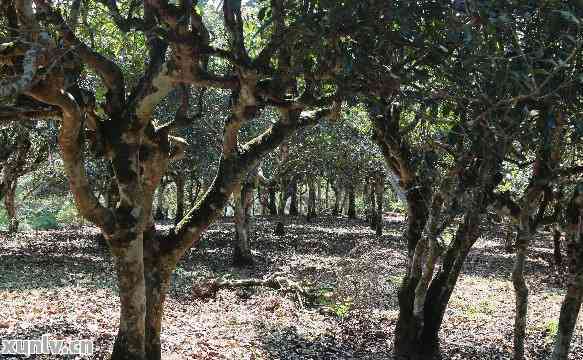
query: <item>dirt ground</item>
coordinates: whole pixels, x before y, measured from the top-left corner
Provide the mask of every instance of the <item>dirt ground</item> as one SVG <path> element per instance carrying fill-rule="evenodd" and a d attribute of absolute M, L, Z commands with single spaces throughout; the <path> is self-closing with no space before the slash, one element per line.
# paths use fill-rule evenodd
<path fill-rule="evenodd" d="M 384 236 L 378 238 L 362 221 L 325 217 L 307 225 L 300 219 L 287 220 L 287 236 L 273 237 L 273 222 L 266 218 L 254 219 L 252 242 L 257 263 L 253 269 L 239 270 L 230 267 L 229 242 L 233 234 L 233 224 L 227 219 L 211 227 L 200 246 L 188 253 L 175 273 L 163 323 L 162 345 L 165 359 L 390 359 L 391 344 L 397 313 L 396 294 L 405 259 L 400 235 L 404 225 L 402 219 L 387 217 Z M 119 308 L 116 285 L 110 254 L 96 242 L 97 230 L 91 226 L 75 229 L 0 235 L 0 339 L 38 339 L 46 333 L 53 339 L 91 339 L 96 347 L 93 359 L 106 359 L 115 337 Z M 479 240 L 470 255 L 449 305 L 441 334 L 444 359 L 510 359 L 514 300 L 510 278 L 513 256 L 503 252 L 502 240 L 505 230 L 497 227 Z M 527 347 L 528 359 L 548 359 L 553 335 L 556 331 L 564 288 L 553 274 L 551 263 L 552 249 L 549 234 L 543 234 L 532 247 L 526 269 L 530 292 Z M 265 278 L 275 273 L 316 289 L 321 296 L 316 304 L 308 304 L 296 294 L 263 288 L 223 289 L 212 299 L 195 299 L 192 294 L 193 285 L 215 278 Z M 570 359 L 583 359 L 583 322 L 580 318 Z M 31 359 L 55 359 L 46 355 L 33 355 Z"/>

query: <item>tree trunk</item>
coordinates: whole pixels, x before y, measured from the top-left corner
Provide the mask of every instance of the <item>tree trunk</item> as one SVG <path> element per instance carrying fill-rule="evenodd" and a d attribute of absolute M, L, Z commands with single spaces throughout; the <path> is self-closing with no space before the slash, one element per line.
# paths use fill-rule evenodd
<path fill-rule="evenodd" d="M 512 279 L 515 292 L 515 309 L 514 332 L 514 343 L 513 360 L 524 360 L 524 346 L 526 334 L 526 327 L 528 304 L 528 296 L 529 290 L 524 277 L 524 269 L 527 256 L 528 247 L 532 236 L 530 229 L 530 225 L 528 224 L 521 224 L 517 238 L 516 249 L 516 256 L 512 275 Z"/>
<path fill-rule="evenodd" d="M 538 185 L 541 181 L 537 178 L 535 173 L 527 190 L 520 208 L 519 222 L 516 240 L 516 256 L 512 274 L 512 279 L 515 292 L 515 309 L 514 332 L 514 343 L 513 358 L 516 360 L 522 360 L 526 357 L 524 348 L 525 344 L 528 306 L 528 296 L 529 290 L 524 277 L 524 270 L 528 252 L 528 248 L 536 229 L 536 221 L 530 217 L 536 207 L 543 188 Z"/>
<path fill-rule="evenodd" d="M 377 226 L 376 222 L 377 220 L 376 210 L 377 206 L 377 198 L 375 190 L 375 184 L 371 182 L 369 190 L 369 201 L 368 208 L 369 224 L 371 228 L 371 229 L 376 230 Z"/>
<path fill-rule="evenodd" d="M 354 185 L 350 183 L 348 191 L 348 203 L 347 216 L 351 219 L 356 219 L 356 211 L 355 196 Z"/>
<path fill-rule="evenodd" d="M 562 303 L 559 321 L 559 327 L 552 355 L 552 360 L 567 360 L 571 342 L 581 307 L 583 296 L 583 187 L 583 183 L 579 183 L 576 187 L 574 194 L 567 208 L 566 214 L 567 222 L 567 235 L 568 281 L 567 292 Z"/>
<path fill-rule="evenodd" d="M 553 253 L 554 265 L 556 270 L 558 274 L 563 274 L 563 260 L 561 246 L 561 240 L 562 234 L 558 227 L 559 226 L 553 226 L 553 249 L 554 249 Z"/>
<path fill-rule="evenodd" d="M 514 245 L 515 241 L 512 239 L 515 237 L 514 233 L 513 226 L 510 226 L 508 230 L 507 234 L 505 238 L 504 247 L 506 253 L 510 254 L 514 252 Z M 518 231 L 516 235 L 517 237 L 518 235 Z"/>
<path fill-rule="evenodd" d="M 383 230 L 383 205 L 384 183 L 384 179 L 382 176 L 378 176 L 375 183 L 376 205 L 377 207 L 375 217 L 376 235 L 381 237 Z"/>
<path fill-rule="evenodd" d="M 276 196 L 276 192 L 274 187 L 270 186 L 269 187 L 268 189 L 269 193 L 269 212 L 271 216 L 273 216 L 277 215 Z"/>
<path fill-rule="evenodd" d="M 111 360 L 145 360 L 145 350 L 146 344 L 145 329 L 146 296 L 144 271 L 143 234 L 120 232 L 119 238 L 115 238 L 112 250 L 117 274 L 121 308 L 119 328 L 115 342 Z"/>
<path fill-rule="evenodd" d="M 294 180 L 292 185 L 291 183 L 291 202 L 289 211 L 289 215 L 293 216 L 297 216 L 299 214 L 298 205 L 298 182 Z"/>
<path fill-rule="evenodd" d="M 462 268 L 464 262 L 471 248 L 477 239 L 479 234 L 480 215 L 483 210 L 483 196 L 477 193 L 472 201 L 475 206 L 468 209 L 465 214 L 463 223 L 459 225 L 454 239 L 447 249 L 440 271 L 432 278 L 437 255 L 434 241 L 430 241 L 439 234 L 438 221 L 432 220 L 426 237 L 422 239 L 422 230 L 412 231 L 411 227 L 407 231 L 407 236 L 418 236 L 408 238 L 408 242 L 416 247 L 409 249 L 408 267 L 399 291 L 399 315 L 396 326 L 394 342 L 394 353 L 399 358 L 421 360 L 437 358 L 440 352 L 438 335 L 448 303 Z M 413 223 L 423 224 L 423 230 L 428 220 L 427 206 L 423 194 L 426 189 L 416 187 L 408 192 L 410 216 L 409 225 Z M 435 195 L 432 207 L 431 219 L 438 219 L 441 205 L 441 196 Z M 428 251 L 429 257 L 425 255 Z"/>
<path fill-rule="evenodd" d="M 363 190 L 363 198 L 365 206 L 365 218 L 369 226 L 373 229 L 375 228 L 373 223 L 375 219 L 374 216 L 374 212 L 376 207 L 375 203 L 375 199 L 374 190 L 373 186 L 369 179 L 367 178 L 364 183 Z"/>
<path fill-rule="evenodd" d="M 15 199 L 17 183 L 17 178 L 6 184 L 6 192 L 4 195 L 4 202 L 5 206 L 8 216 L 9 223 L 8 228 L 9 233 L 14 233 L 18 231 L 19 222 L 18 221 L 16 211 Z"/>
<path fill-rule="evenodd" d="M 577 284 L 574 283 L 569 286 L 561 307 L 558 333 L 556 338 L 552 355 L 552 360 L 567 360 L 568 358 L 570 346 L 581 307 L 583 294 L 583 281 L 579 280 Z"/>
<path fill-rule="evenodd" d="M 286 194 L 288 185 L 288 181 L 286 179 L 282 179 L 280 185 L 280 193 L 278 211 L 278 215 L 281 216 L 285 216 L 285 210 L 287 198 L 286 199 Z"/>
<path fill-rule="evenodd" d="M 439 332 L 449 300 L 459 277 L 460 272 L 469 252 L 469 248 L 455 249 L 451 256 L 451 263 L 437 274 L 435 279 L 432 283 L 428 290 L 425 304 L 423 329 L 421 337 L 421 354 L 436 357 L 439 355 Z"/>
<path fill-rule="evenodd" d="M 316 204 L 315 209 L 316 207 L 316 213 L 321 213 L 322 211 L 322 193 L 320 180 L 315 182 L 316 190 L 316 201 L 315 199 Z"/>
<path fill-rule="evenodd" d="M 232 243 L 232 262 L 234 266 L 243 267 L 253 265 L 254 261 L 249 244 L 249 207 L 253 197 L 253 187 L 251 183 L 245 182 L 237 188 L 234 193 L 235 197 L 235 210 L 234 219 L 236 229 L 234 239 Z"/>
<path fill-rule="evenodd" d="M 203 186 L 202 182 L 198 180 L 192 180 L 191 184 L 196 184 L 196 186 L 192 185 L 191 189 L 189 208 L 191 208 L 195 206 L 197 202 Z M 194 191 L 193 193 L 193 189 L 194 187 Z"/>
<path fill-rule="evenodd" d="M 325 207 L 326 211 L 328 211 L 329 205 L 329 197 L 330 183 L 327 178 L 326 180 L 326 184 L 325 197 Z"/>
<path fill-rule="evenodd" d="M 314 178 L 310 177 L 307 179 L 308 185 L 308 200 L 307 221 L 309 222 L 313 221 L 316 217 L 316 194 L 315 183 Z"/>
<path fill-rule="evenodd" d="M 308 212 L 304 211 L 305 206 L 304 205 L 304 199 L 302 185 L 299 186 L 299 190 L 298 203 L 297 201 L 299 211 L 297 212 L 300 214 L 306 213 Z"/>
<path fill-rule="evenodd" d="M 332 187 L 334 194 L 335 199 L 334 200 L 334 205 L 332 213 L 335 216 L 341 215 L 343 206 L 344 194 L 343 189 L 337 184 L 332 186 Z"/>
<path fill-rule="evenodd" d="M 172 263 L 160 256 L 160 243 L 156 236 L 156 231 L 153 224 L 151 224 L 149 230 L 144 233 L 144 259 L 146 294 L 146 319 L 145 340 L 146 360 L 162 360 L 161 353 L 161 342 L 160 337 L 164 303 L 171 280 L 171 276 L 174 266 Z"/>
<path fill-rule="evenodd" d="M 413 256 L 417 243 L 421 240 L 422 232 L 428 219 L 428 207 L 426 203 L 425 196 L 428 191 L 422 193 L 423 188 L 413 186 L 407 192 L 408 215 L 407 219 L 408 223 L 407 229 L 405 234 L 408 245 L 408 259 L 407 272 L 402 280 L 398 294 L 399 310 L 399 314 L 396 326 L 394 338 L 394 353 L 407 359 L 414 356 L 419 347 L 418 340 L 419 334 L 421 330 L 414 316 L 414 310 L 415 290 L 420 279 L 419 275 L 412 271 L 411 266 L 413 262 Z"/>

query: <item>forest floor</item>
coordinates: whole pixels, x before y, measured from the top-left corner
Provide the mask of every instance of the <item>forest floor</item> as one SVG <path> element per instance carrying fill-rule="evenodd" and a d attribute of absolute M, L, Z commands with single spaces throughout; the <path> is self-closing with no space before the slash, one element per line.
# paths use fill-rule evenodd
<path fill-rule="evenodd" d="M 299 219 L 287 220 L 287 234 L 281 238 L 273 236 L 274 224 L 269 218 L 256 218 L 251 237 L 257 263 L 253 269 L 241 270 L 231 268 L 229 242 L 233 235 L 233 223 L 227 219 L 211 227 L 198 248 L 191 250 L 179 265 L 166 305 L 162 339 L 163 359 L 390 359 L 391 345 L 397 314 L 396 294 L 405 261 L 404 246 L 400 239 L 404 224 L 401 218 L 387 216 L 384 235 L 378 238 L 362 221 L 325 217 L 308 224 Z M 115 338 L 119 309 L 116 283 L 109 251 L 97 245 L 97 229 L 90 227 L 54 231 L 20 233 L 15 236 L 0 234 L 0 339 L 38 339 L 46 333 L 52 339 L 89 339 L 94 342 L 95 352 L 91 359 L 106 359 Z M 479 240 L 471 252 L 449 305 L 440 336 L 445 359 L 510 359 L 514 300 L 510 276 L 514 256 L 503 251 L 504 228 L 498 227 Z M 564 288 L 553 274 L 551 263 L 552 249 L 549 234 L 543 234 L 531 248 L 526 270 L 530 291 L 527 347 L 528 359 L 548 359 L 553 335 L 557 330 L 557 322 Z M 222 289 L 212 298 L 198 299 L 193 296 L 193 288 L 208 279 L 229 278 L 236 279 L 268 277 L 275 273 L 317 289 L 321 295 L 316 304 L 308 304 L 296 294 L 264 288 Z M 570 359 L 583 359 L 583 321 L 579 321 Z M 33 359 L 53 359 L 57 357 L 34 355 Z"/>

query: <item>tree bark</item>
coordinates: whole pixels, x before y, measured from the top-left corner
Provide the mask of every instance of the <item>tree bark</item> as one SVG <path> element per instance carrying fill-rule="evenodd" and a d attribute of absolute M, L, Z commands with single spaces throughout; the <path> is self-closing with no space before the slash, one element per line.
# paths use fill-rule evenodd
<path fill-rule="evenodd" d="M 395 332 L 394 345 L 394 352 L 397 358 L 426 360 L 440 357 L 440 352 L 438 335 L 448 303 L 468 253 L 479 235 L 481 217 L 486 208 L 486 196 L 491 192 L 494 175 L 492 169 L 496 166 L 491 160 L 480 167 L 480 182 L 466 200 L 463 221 L 458 227 L 454 240 L 449 244 L 442 261 L 442 265 L 436 276 L 432 276 L 437 254 L 434 240 L 452 219 L 450 212 L 453 205 L 448 203 L 447 211 L 440 211 L 443 199 L 451 199 L 441 195 L 443 189 L 433 195 L 431 207 L 431 219 L 428 223 L 426 198 L 422 193 L 430 190 L 415 186 L 408 192 L 409 208 L 416 217 L 410 215 L 409 224 L 416 222 L 424 224 L 422 230 L 411 231 L 410 227 L 406 234 L 411 237 L 407 241 L 415 247 L 409 248 L 408 266 L 399 293 L 399 315 Z M 426 236 L 421 236 L 426 228 Z M 450 188 L 446 181 L 445 189 Z"/>
<path fill-rule="evenodd" d="M 277 214 L 276 196 L 276 192 L 274 187 L 269 185 L 268 189 L 269 193 L 269 214 L 272 216 L 278 215 Z"/>
<path fill-rule="evenodd" d="M 342 213 L 342 204 L 344 196 L 343 192 L 341 186 L 340 188 L 337 184 L 333 186 L 334 198 L 335 196 L 333 210 L 332 212 L 333 216 L 337 216 Z"/>
<path fill-rule="evenodd" d="M 515 291 L 515 300 L 516 304 L 514 328 L 514 360 L 525 360 L 525 345 L 529 291 L 524 276 L 524 271 L 528 248 L 530 242 L 540 222 L 544 216 L 545 211 L 552 196 L 552 192 L 549 185 L 557 166 L 560 162 L 561 156 L 561 151 L 563 116 L 560 112 L 554 117 L 555 123 L 549 126 L 548 115 L 553 114 L 546 109 L 539 121 L 539 130 L 542 136 L 542 140 L 540 144 L 529 185 L 523 197 L 520 208 L 519 223 L 516 245 L 516 255 L 512 278 Z M 530 214 L 536 214 L 533 218 Z M 543 195 L 542 201 L 539 200 Z"/>
<path fill-rule="evenodd" d="M 583 192 L 583 183 L 578 183 L 576 187 L 575 191 L 566 211 L 567 223 L 567 235 L 568 281 L 567 292 L 562 303 L 559 321 L 559 327 L 554 346 L 552 356 L 552 360 L 565 360 L 568 358 L 569 350 L 583 298 Z"/>
<path fill-rule="evenodd" d="M 463 265 L 471 247 L 477 238 L 477 234 L 472 236 L 471 232 L 475 229 L 465 228 L 459 236 L 462 240 L 453 249 L 446 254 L 443 267 L 434 280 L 428 290 L 425 303 L 423 331 L 421 337 L 421 354 L 429 354 L 434 357 L 439 354 L 439 332 L 448 303 L 458 279 Z M 470 244 L 460 244 L 466 241 L 470 242 Z"/>
<path fill-rule="evenodd" d="M 141 360 L 145 358 L 146 344 L 145 331 L 146 295 L 144 271 L 143 234 L 122 233 L 115 240 L 116 245 L 112 246 L 112 250 L 117 274 L 121 309 L 119 327 L 111 359 L 116 360 Z"/>
<path fill-rule="evenodd" d="M 289 212 L 289 215 L 293 216 L 297 216 L 299 214 L 298 203 L 298 182 L 296 181 L 292 181 L 294 182 L 290 185 L 291 189 L 291 200 Z"/>
<path fill-rule="evenodd" d="M 234 217 L 236 232 L 232 244 L 232 264 L 239 267 L 250 266 L 254 264 L 253 258 L 249 243 L 249 207 L 253 197 L 253 184 L 245 181 L 234 191 L 235 201 L 235 213 Z"/>
<path fill-rule="evenodd" d="M 555 268 L 558 274 L 563 274 L 563 259 L 561 247 L 561 242 L 562 234 L 558 227 L 559 226 L 553 226 L 553 260 Z"/>
<path fill-rule="evenodd" d="M 4 195 L 4 202 L 8 217 L 9 222 L 8 229 L 9 233 L 14 233 L 18 231 L 19 222 L 17 218 L 16 209 L 15 199 L 17 183 L 17 178 L 11 181 L 10 183 L 6 184 L 6 192 Z"/>
<path fill-rule="evenodd" d="M 330 183 L 328 179 L 326 179 L 326 183 L 325 198 L 325 210 L 328 211 L 329 207 L 329 199 Z"/>
<path fill-rule="evenodd" d="M 512 279 L 515 292 L 515 309 L 514 332 L 514 345 L 513 358 L 517 360 L 524 360 L 524 346 L 526 334 L 526 326 L 528 306 L 528 296 L 529 290 L 524 277 L 524 268 L 529 244 L 532 236 L 529 224 L 524 225 L 521 224 L 517 238 L 516 249 L 516 256 L 512 275 Z"/>
<path fill-rule="evenodd" d="M 406 360 L 411 356 L 415 356 L 419 346 L 418 341 L 419 334 L 421 330 L 414 316 L 414 309 L 415 291 L 421 276 L 412 270 L 413 254 L 418 243 L 421 239 L 423 229 L 428 219 L 428 208 L 424 194 L 421 187 L 413 187 L 407 192 L 408 216 L 408 222 L 407 229 L 405 234 L 408 245 L 408 259 L 407 272 L 403 278 L 398 292 L 399 314 L 397 321 L 394 338 L 394 353 L 398 356 L 403 356 Z"/>
<path fill-rule="evenodd" d="M 173 264 L 161 256 L 160 251 L 160 244 L 153 222 L 144 234 L 144 265 L 145 271 L 146 301 L 145 342 L 146 360 L 162 360 L 161 353 L 161 341 L 160 336 L 161 332 L 164 303 L 170 285 L 172 272 L 174 267 Z"/>
<path fill-rule="evenodd" d="M 383 228 L 384 224 L 383 223 L 383 205 L 384 183 L 384 178 L 381 176 L 377 176 L 375 183 L 376 207 L 377 205 L 375 216 L 375 222 L 374 220 L 375 225 L 376 235 L 378 236 L 382 236 Z"/>
<path fill-rule="evenodd" d="M 524 277 L 524 271 L 529 245 L 536 229 L 536 221 L 530 217 L 543 190 L 540 184 L 545 179 L 539 179 L 535 173 L 527 190 L 520 210 L 518 229 L 515 248 L 516 248 L 516 255 L 512 275 L 512 279 L 515 292 L 515 309 L 514 332 L 514 350 L 513 355 L 515 360 L 522 360 L 526 357 L 524 348 L 525 344 L 528 306 L 528 298 L 529 290 Z"/>
<path fill-rule="evenodd" d="M 320 181 L 315 181 L 316 195 L 315 203 L 316 203 L 315 207 L 317 215 L 318 213 L 319 215 L 322 211 L 322 192 L 321 185 Z"/>
<path fill-rule="evenodd" d="M 375 229 L 374 221 L 376 220 L 374 213 L 376 211 L 375 198 L 374 186 L 368 177 L 367 179 L 366 177 L 363 189 L 363 199 L 365 203 L 365 217 L 367 222 L 371 229 Z"/>
<path fill-rule="evenodd" d="M 347 216 L 351 219 L 356 219 L 356 212 L 355 195 L 354 186 L 352 183 L 349 185 L 347 197 L 348 195 L 348 201 L 347 208 L 348 206 L 347 212 Z"/>

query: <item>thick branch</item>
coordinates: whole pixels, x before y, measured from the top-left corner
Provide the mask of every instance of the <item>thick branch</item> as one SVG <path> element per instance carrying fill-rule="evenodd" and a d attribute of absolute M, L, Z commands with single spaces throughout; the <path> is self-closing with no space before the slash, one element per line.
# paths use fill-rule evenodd
<path fill-rule="evenodd" d="M 113 62 L 90 48 L 78 39 L 59 13 L 52 9 L 45 0 L 34 0 L 38 9 L 39 15 L 57 27 L 64 41 L 68 46 L 73 48 L 83 61 L 98 73 L 109 91 L 108 98 L 111 107 L 110 111 L 115 112 L 121 112 L 123 108 L 125 87 L 124 78 L 120 68 Z"/>
<path fill-rule="evenodd" d="M 41 84 L 32 90 L 28 95 L 40 101 L 59 107 L 62 111 L 63 115 L 63 119 L 59 136 L 59 143 L 66 172 L 68 176 L 71 189 L 74 195 L 77 208 L 81 214 L 83 216 L 101 228 L 107 233 L 112 227 L 114 222 L 112 213 L 107 209 L 101 205 L 91 189 L 84 167 L 83 148 L 80 144 L 80 134 L 82 123 L 82 116 L 79 107 L 71 95 L 47 83 Z"/>
<path fill-rule="evenodd" d="M 237 60 L 241 61 L 246 64 L 250 63 L 249 57 L 245 48 L 243 32 L 243 21 L 241 11 L 241 0 L 223 0 L 223 9 L 225 25 L 230 34 L 230 38 L 231 48 Z"/>
<path fill-rule="evenodd" d="M 25 52 L 23 63 L 23 68 L 22 75 L 19 76 L 17 80 L 12 79 L 0 81 L 0 98 L 7 97 L 22 93 L 30 89 L 33 85 L 33 81 L 35 77 L 37 68 L 37 58 L 40 52 L 37 47 L 33 47 Z"/>

